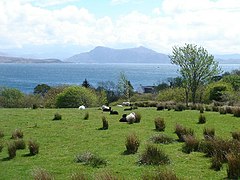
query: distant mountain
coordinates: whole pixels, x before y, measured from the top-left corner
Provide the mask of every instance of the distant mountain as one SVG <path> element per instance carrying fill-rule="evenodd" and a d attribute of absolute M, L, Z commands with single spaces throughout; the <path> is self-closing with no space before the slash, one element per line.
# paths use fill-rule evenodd
<path fill-rule="evenodd" d="M 0 63 L 59 63 L 63 62 L 57 59 L 36 59 L 28 58 L 14 57 L 0 56 Z"/>
<path fill-rule="evenodd" d="M 65 60 L 65 62 L 86 63 L 170 63 L 170 61 L 167 55 L 159 53 L 150 49 L 141 46 L 136 48 L 120 49 L 114 49 L 106 47 L 99 46 L 88 52 L 81 53 L 73 56 Z"/>
<path fill-rule="evenodd" d="M 240 64 L 240 54 L 226 54 L 222 55 L 214 55 L 215 59 L 221 64 Z"/>

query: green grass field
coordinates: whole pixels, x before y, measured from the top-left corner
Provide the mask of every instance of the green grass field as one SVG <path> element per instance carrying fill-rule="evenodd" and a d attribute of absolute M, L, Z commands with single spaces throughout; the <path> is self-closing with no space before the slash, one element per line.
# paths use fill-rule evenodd
<path fill-rule="evenodd" d="M 180 179 L 222 179 L 227 177 L 226 166 L 225 164 L 222 170 L 217 172 L 209 168 L 210 166 L 210 158 L 206 158 L 203 153 L 195 152 L 188 154 L 183 153 L 181 148 L 183 144 L 178 142 L 166 145 L 158 144 L 169 156 L 172 162 L 169 165 L 156 167 L 156 166 L 137 165 L 137 162 L 141 153 L 150 142 L 150 137 L 159 133 L 155 131 L 154 119 L 159 116 L 164 118 L 166 123 L 166 128 L 164 133 L 177 140 L 174 130 L 176 123 L 178 123 L 195 130 L 196 135 L 199 139 L 203 139 L 202 131 L 204 127 L 211 127 L 215 128 L 216 136 L 226 139 L 231 139 L 231 132 L 240 130 L 240 119 L 229 114 L 225 115 L 221 115 L 216 112 L 204 112 L 207 120 L 206 124 L 197 124 L 199 115 L 199 111 L 184 111 L 180 112 L 170 111 L 158 111 L 154 108 L 140 108 L 134 111 L 140 113 L 142 117 L 140 123 L 132 124 L 120 123 L 119 120 L 124 112 L 121 108 L 113 108 L 119 111 L 119 115 L 109 115 L 109 113 L 104 113 L 96 108 L 86 109 L 88 110 L 68 109 L 0 109 L 0 130 L 3 131 L 5 136 L 0 140 L 4 142 L 4 147 L 0 155 L 0 179 L 33 179 L 32 173 L 35 168 L 41 168 L 45 169 L 57 179 L 69 179 L 73 173 L 82 172 L 88 175 L 90 179 L 96 178 L 98 174 L 106 171 L 111 172 L 120 178 L 129 179 L 141 179 L 143 174 L 150 172 L 154 172 L 155 168 L 172 169 Z M 12 132 L 17 128 L 21 129 L 24 134 L 24 139 L 26 142 L 31 139 L 35 140 L 40 144 L 39 153 L 35 156 L 26 156 L 29 152 L 28 147 L 24 150 L 18 150 L 15 159 L 7 160 L 8 155 L 6 143 L 11 141 Z M 95 168 L 74 161 L 76 155 L 87 151 L 94 153 L 107 160 L 107 166 Z M 132 155 L 124 155 L 123 153 L 126 149 L 125 144 L 126 136 L 134 131 L 140 140 L 140 146 L 138 152 Z M 105 116 L 109 123 L 109 130 L 99 130 L 102 126 L 102 116 Z M 56 112 L 62 114 L 62 120 L 56 121 L 52 121 L 53 117 Z M 83 120 L 84 115 L 87 110 L 89 113 L 89 120 Z"/>

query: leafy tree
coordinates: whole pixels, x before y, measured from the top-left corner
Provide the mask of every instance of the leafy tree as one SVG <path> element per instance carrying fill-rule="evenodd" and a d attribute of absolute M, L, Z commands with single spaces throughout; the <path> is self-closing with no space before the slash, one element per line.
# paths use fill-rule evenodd
<path fill-rule="evenodd" d="M 122 72 L 121 71 L 118 83 L 118 88 L 120 95 L 127 99 L 129 101 L 130 98 L 133 94 L 133 87 L 130 82 L 127 78 L 125 74 Z"/>
<path fill-rule="evenodd" d="M 89 88 L 90 86 L 89 81 L 88 83 L 87 79 L 85 79 L 82 84 L 82 87 Z"/>
<path fill-rule="evenodd" d="M 183 78 L 179 76 L 178 77 L 172 78 L 168 78 L 168 82 L 169 82 L 171 88 L 182 87 L 183 87 Z"/>
<path fill-rule="evenodd" d="M 51 88 L 49 85 L 45 84 L 38 84 L 34 89 L 34 94 L 40 94 L 43 98 L 45 95 Z"/>
<path fill-rule="evenodd" d="M 96 106 L 98 102 L 98 99 L 96 94 L 93 90 L 85 88 L 86 87 L 73 86 L 69 86 L 71 87 L 65 88 L 63 92 L 57 95 L 56 104 L 57 107 L 60 108 L 75 108 L 81 106 L 79 105 L 84 105 L 88 107 Z"/>
<path fill-rule="evenodd" d="M 107 81 L 105 82 L 98 82 L 98 86 L 96 90 L 99 92 L 103 90 L 105 91 L 107 98 L 107 102 L 110 103 L 118 100 L 119 98 L 117 87 L 115 83 L 111 81 Z"/>
<path fill-rule="evenodd" d="M 238 91 L 240 88 L 240 75 L 232 74 L 230 75 L 224 76 L 222 79 L 223 82 L 226 82 L 231 84 L 235 91 Z"/>
<path fill-rule="evenodd" d="M 8 88 L 4 87 L 0 89 L 0 94 L 1 104 L 0 106 L 8 108 L 15 108 L 22 107 L 22 106 L 24 95 L 20 90 L 13 88 Z"/>
<path fill-rule="evenodd" d="M 179 70 L 181 75 L 183 79 L 183 86 L 185 89 L 186 103 L 188 106 L 189 97 L 188 97 L 190 92 L 192 96 L 192 101 L 194 105 L 196 102 L 196 93 L 200 85 L 204 84 L 209 81 L 212 77 L 220 73 L 220 67 L 219 69 L 218 64 L 215 60 L 214 62 L 214 57 L 207 52 L 203 47 L 198 47 L 195 45 L 191 44 L 187 44 L 183 47 L 179 47 L 175 46 L 173 48 L 173 55 L 170 55 L 171 63 L 180 66 Z"/>
<path fill-rule="evenodd" d="M 65 88 L 66 90 L 66 88 L 70 86 L 58 86 L 56 87 L 51 87 L 51 89 L 45 94 L 44 99 L 44 106 L 48 108 L 56 108 L 56 103 L 57 95 L 63 92 Z"/>

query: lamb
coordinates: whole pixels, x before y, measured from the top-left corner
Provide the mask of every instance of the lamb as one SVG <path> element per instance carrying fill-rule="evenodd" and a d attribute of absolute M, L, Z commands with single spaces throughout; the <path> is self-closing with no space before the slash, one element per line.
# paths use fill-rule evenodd
<path fill-rule="evenodd" d="M 79 105 L 79 110 L 83 110 L 87 108 L 83 105 L 81 105 L 80 107 Z"/>
<path fill-rule="evenodd" d="M 118 112 L 116 111 L 110 110 L 110 115 L 118 115 Z"/>

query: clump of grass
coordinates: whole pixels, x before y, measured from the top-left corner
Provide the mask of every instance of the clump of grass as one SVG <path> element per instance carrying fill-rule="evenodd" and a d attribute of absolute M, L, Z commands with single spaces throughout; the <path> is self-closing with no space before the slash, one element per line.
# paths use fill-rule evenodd
<path fill-rule="evenodd" d="M 240 107 L 235 107 L 233 110 L 233 115 L 236 117 L 240 117 Z"/>
<path fill-rule="evenodd" d="M 237 140 L 240 141 L 240 132 L 232 132 L 232 138 Z"/>
<path fill-rule="evenodd" d="M 175 129 L 175 133 L 176 133 L 178 137 L 178 141 L 183 142 L 184 142 L 184 137 L 187 135 L 192 135 L 192 136 L 194 135 L 194 131 L 190 128 L 186 128 L 179 124 L 176 124 Z"/>
<path fill-rule="evenodd" d="M 134 123 L 140 123 L 141 119 L 141 114 L 138 112 L 136 112 L 135 115 L 135 119 Z"/>
<path fill-rule="evenodd" d="M 142 177 L 143 180 L 150 180 L 148 179 L 153 180 L 178 180 L 178 179 L 175 173 L 171 170 L 162 170 L 164 171 L 157 170 L 156 172 L 144 174 Z"/>
<path fill-rule="evenodd" d="M 15 129 L 13 133 L 12 134 L 11 140 L 12 139 L 16 139 L 23 138 L 23 131 L 22 133 L 21 129 Z"/>
<path fill-rule="evenodd" d="M 155 118 L 155 122 L 154 120 L 155 125 L 155 129 L 158 131 L 164 131 L 166 126 L 165 123 L 164 118 L 159 117 Z"/>
<path fill-rule="evenodd" d="M 170 163 L 170 159 L 169 159 L 168 155 L 166 155 L 164 151 L 160 149 L 156 146 L 152 145 L 148 145 L 145 150 L 141 155 L 139 161 L 138 161 L 140 165 L 157 165 L 168 164 Z"/>
<path fill-rule="evenodd" d="M 33 156 L 39 153 L 39 144 L 34 140 L 29 140 L 28 145 L 29 153 L 30 151 L 29 155 Z"/>
<path fill-rule="evenodd" d="M 194 151 L 198 151 L 199 145 L 199 140 L 197 140 L 195 136 L 190 135 L 186 135 L 184 138 L 185 142 L 183 146 L 182 151 L 189 154 L 190 153 Z"/>
<path fill-rule="evenodd" d="M 102 117 L 102 121 L 103 127 L 102 126 L 101 130 L 107 130 L 109 126 L 108 123 L 108 121 L 107 121 L 105 116 Z"/>
<path fill-rule="evenodd" d="M 164 110 L 165 108 L 164 104 L 160 103 L 158 104 L 157 105 L 157 110 L 160 111 Z"/>
<path fill-rule="evenodd" d="M 105 166 L 107 164 L 106 160 L 105 160 L 102 158 L 90 152 L 86 152 L 80 155 L 77 155 L 75 161 L 78 163 L 83 163 L 87 165 L 89 165 L 93 167 Z"/>
<path fill-rule="evenodd" d="M 21 149 L 25 149 L 26 147 L 25 141 L 22 139 L 18 139 L 14 141 L 14 145 L 15 144 L 17 150 Z"/>
<path fill-rule="evenodd" d="M 9 159 L 13 159 L 16 155 L 16 150 L 17 150 L 14 142 L 9 142 L 8 145 L 8 151 Z"/>
<path fill-rule="evenodd" d="M 229 106 L 226 106 L 226 112 L 229 114 L 233 114 L 233 107 Z"/>
<path fill-rule="evenodd" d="M 218 112 L 219 111 L 219 107 L 217 106 L 212 106 L 212 111 L 214 112 Z"/>
<path fill-rule="evenodd" d="M 203 133 L 203 137 L 204 135 L 205 140 L 214 139 L 215 133 L 215 129 L 213 128 L 204 128 Z"/>
<path fill-rule="evenodd" d="M 140 141 L 136 134 L 134 133 L 132 133 L 128 135 L 126 139 L 125 145 L 127 150 L 126 151 L 127 154 L 135 154 L 137 152 L 140 145 Z"/>
<path fill-rule="evenodd" d="M 85 112 L 83 119 L 86 120 L 90 119 L 89 118 L 89 112 Z"/>
<path fill-rule="evenodd" d="M 0 143 L 0 151 L 1 153 L 4 146 L 3 142 L 1 140 Z"/>
<path fill-rule="evenodd" d="M 177 111 L 182 111 L 186 109 L 186 106 L 184 104 L 180 103 L 179 103 L 175 105 L 174 110 Z"/>
<path fill-rule="evenodd" d="M 102 172 L 96 175 L 95 179 L 100 180 L 116 180 L 120 179 L 111 172 L 105 171 L 103 172 Z"/>
<path fill-rule="evenodd" d="M 4 133 L 1 129 L 0 131 L 0 138 L 3 138 L 4 137 Z"/>
<path fill-rule="evenodd" d="M 212 111 L 212 107 L 210 105 L 206 105 L 205 107 L 205 111 Z"/>
<path fill-rule="evenodd" d="M 198 124 L 205 124 L 206 123 L 206 119 L 205 115 L 201 113 L 199 116 L 198 120 Z"/>
<path fill-rule="evenodd" d="M 62 115 L 58 113 L 55 113 L 54 116 L 53 120 L 61 120 L 62 119 Z"/>
<path fill-rule="evenodd" d="M 223 115 L 227 114 L 226 108 L 224 107 L 220 107 L 219 109 L 219 113 Z"/>
<path fill-rule="evenodd" d="M 88 178 L 86 174 L 85 176 L 85 174 L 81 172 L 76 172 L 78 173 L 73 173 L 71 176 L 71 180 L 87 180 L 90 178 Z"/>
<path fill-rule="evenodd" d="M 201 105 L 200 104 L 198 108 L 199 110 L 199 111 L 201 114 L 204 113 L 204 107 Z"/>
<path fill-rule="evenodd" d="M 222 160 L 218 157 L 220 156 L 213 156 L 211 159 L 211 167 L 210 168 L 215 170 L 216 171 L 222 170 L 221 169 L 223 165 Z"/>
<path fill-rule="evenodd" d="M 228 167 L 227 170 L 227 175 L 229 179 L 238 179 L 240 176 L 240 155 L 238 152 L 237 154 L 233 153 L 229 153 L 227 156 Z"/>
<path fill-rule="evenodd" d="M 41 168 L 37 168 L 33 170 L 32 175 L 34 180 L 54 180 L 54 177 L 48 172 L 47 171 L 47 170 Z"/>
<path fill-rule="evenodd" d="M 164 134 L 157 134 L 159 135 L 152 136 L 150 139 L 153 143 L 168 144 L 173 142 L 174 140 L 174 139 Z"/>

